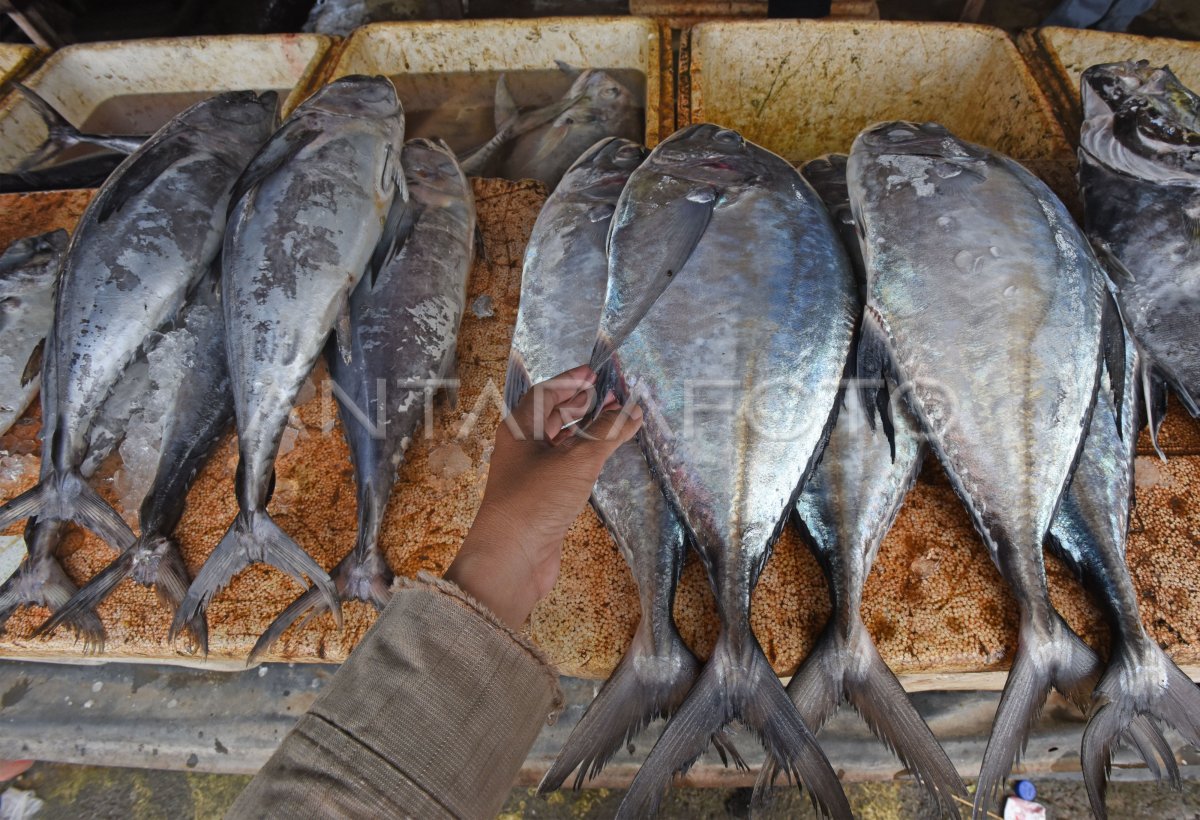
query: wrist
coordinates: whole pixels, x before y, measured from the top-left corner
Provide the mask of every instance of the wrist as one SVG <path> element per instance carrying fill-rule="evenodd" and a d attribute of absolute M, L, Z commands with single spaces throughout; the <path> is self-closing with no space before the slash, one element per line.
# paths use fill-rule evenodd
<path fill-rule="evenodd" d="M 520 529 L 505 515 L 495 509 L 485 501 L 453 562 L 444 576 L 489 609 L 511 628 L 518 629 L 524 624 L 539 598 L 533 571 L 520 538 Z"/>

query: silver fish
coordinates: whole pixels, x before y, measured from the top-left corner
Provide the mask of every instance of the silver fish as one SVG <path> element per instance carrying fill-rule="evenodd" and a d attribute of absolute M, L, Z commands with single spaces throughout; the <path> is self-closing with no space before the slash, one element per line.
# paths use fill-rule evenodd
<path fill-rule="evenodd" d="M 55 287 L 67 241 L 66 231 L 58 230 L 46 234 L 17 240 L 8 247 L 0 258 L 0 434 L 6 432 L 28 407 L 38 390 L 43 343 L 52 323 Z"/>
<path fill-rule="evenodd" d="M 642 134 L 641 106 L 633 93 L 609 73 L 595 68 L 580 72 L 561 100 L 550 106 L 520 115 L 502 78 L 498 84 L 496 98 L 497 136 L 464 158 L 464 168 L 472 175 L 494 174 L 509 179 L 538 179 L 553 190 L 566 171 L 580 156 L 600 139 L 611 136 L 640 141 Z"/>
<path fill-rule="evenodd" d="M 726 129 L 703 123 L 683 130 L 662 143 L 630 178 L 616 210 L 610 240 L 610 276 L 600 341 L 616 346 L 611 328 L 633 328 L 615 352 L 626 395 L 638 398 L 645 411 L 641 440 L 649 462 L 697 548 L 714 587 L 721 625 L 713 653 L 633 782 L 618 815 L 637 818 L 653 811 L 674 774 L 690 765 L 724 726 L 737 718 L 762 739 L 774 764 L 805 785 L 822 812 L 849 818 L 850 809 L 835 773 L 786 693 L 750 629 L 751 594 L 796 497 L 816 463 L 829 429 L 858 314 L 854 278 L 845 252 L 821 200 L 787 162 Z M 640 324 L 611 312 L 642 314 Z"/>
<path fill-rule="evenodd" d="M 849 700 L 874 733 L 892 749 L 938 801 L 943 813 L 958 818 L 960 811 L 954 797 L 966 798 L 967 790 L 947 756 L 879 654 L 860 616 L 864 585 L 881 544 L 917 478 L 927 450 L 919 426 L 901 402 L 892 414 L 891 439 L 868 420 L 875 418 L 861 407 L 859 390 L 846 390 L 843 403 L 819 465 L 795 503 L 797 525 L 830 580 L 833 613 L 821 636 L 788 685 L 788 692 L 807 725 L 818 730 L 836 711 L 843 700 Z M 858 242 L 850 211 L 845 175 L 846 156 L 836 155 L 811 161 L 802 172 L 822 198 L 846 240 L 853 243 L 851 257 L 858 256 Z M 772 781 L 772 766 L 762 771 L 756 791 Z M 863 272 L 856 268 L 860 284 L 866 284 Z"/>
<path fill-rule="evenodd" d="M 633 573 L 638 589 L 641 614 L 636 633 L 620 662 L 578 724 L 538 788 L 544 793 L 558 788 L 576 768 L 576 786 L 600 771 L 616 750 L 656 718 L 669 716 L 684 698 L 700 667 L 673 624 L 672 609 L 685 546 L 683 527 L 669 507 L 636 442 L 627 442 L 608 460 L 592 492 L 592 506 L 608 528 Z M 532 384 L 545 381 L 583 362 L 590 352 L 603 306 L 607 275 L 606 239 L 616 202 L 629 176 L 647 156 L 644 147 L 623 138 L 607 137 L 585 152 L 566 174 L 543 207 L 527 247 L 522 278 L 521 304 L 515 329 L 505 392 L 507 406 L 513 409 Z"/>
<path fill-rule="evenodd" d="M 30 88 L 16 81 L 12 84 L 33 107 L 47 128 L 47 137 L 37 149 L 14 169 L 17 173 L 29 172 L 48 162 L 67 149 L 79 145 L 90 145 L 123 154 L 130 154 L 142 146 L 149 136 L 111 135 L 85 133 L 76 128 L 47 101 Z"/>
<path fill-rule="evenodd" d="M 454 371 L 458 330 L 465 304 L 467 282 L 473 260 L 476 223 L 473 193 L 453 154 L 444 143 L 417 138 L 404 145 L 402 160 L 409 198 L 396 253 L 355 288 L 350 300 L 351 362 L 331 349 L 328 362 L 355 472 L 358 501 L 358 527 L 354 548 L 331 572 L 340 599 L 371 602 L 381 612 L 389 599 L 393 576 L 378 543 L 386 507 L 405 452 L 424 417 L 426 390 L 436 390 Z M 313 586 L 285 609 L 256 642 L 251 660 L 264 651 L 297 619 L 308 613 L 305 622 L 328 609 L 319 589 Z"/>
<path fill-rule="evenodd" d="M 1042 546 L 1083 440 L 1106 357 L 1110 374 L 1123 373 L 1123 338 L 1104 272 L 1064 207 L 1042 182 L 1012 160 L 958 139 L 940 125 L 893 122 L 870 127 L 855 139 L 848 164 L 848 184 L 868 277 L 863 336 L 858 343 L 858 377 L 878 377 L 886 364 L 905 394 L 1020 608 L 1018 647 L 993 726 L 976 793 L 974 814 L 981 818 L 992 805 L 1052 685 L 1085 709 L 1100 670 L 1098 659 L 1058 615 L 1048 596 Z M 872 407 L 882 391 L 868 388 L 863 403 Z"/>
<path fill-rule="evenodd" d="M 225 354 L 224 322 L 217 294 L 218 277 L 215 271 L 198 285 L 190 304 L 182 311 L 171 350 L 170 367 L 189 374 L 180 384 L 163 419 L 161 445 L 155 476 L 139 510 L 140 535 L 134 545 L 116 558 L 39 627 L 35 634 L 47 634 L 63 622 L 75 620 L 93 611 L 127 576 L 143 586 L 153 587 L 164 605 L 175 614 L 187 590 L 189 578 L 181 553 L 172 536 L 184 512 L 189 488 L 233 418 L 233 398 Z M 197 650 L 207 652 L 207 630 L 203 618 L 189 624 L 189 636 Z"/>
<path fill-rule="evenodd" d="M 1108 665 L 1093 694 L 1093 706 L 1083 738 L 1081 756 L 1083 772 L 1093 812 L 1103 819 L 1106 776 L 1112 751 L 1123 739 L 1135 716 L 1150 716 L 1178 730 L 1193 746 L 1200 746 L 1200 690 L 1175 664 L 1146 631 L 1139 615 L 1138 600 L 1124 555 L 1134 489 L 1133 476 L 1139 420 L 1136 391 L 1126 391 L 1122 408 L 1115 408 L 1109 391 L 1102 385 L 1078 465 L 1051 528 L 1049 544 L 1100 597 L 1112 626 L 1112 643 Z M 1132 383 L 1138 368 L 1136 345 L 1127 345 L 1126 380 Z M 1178 788 L 1174 757 L 1168 748 L 1162 758 Z"/>
<path fill-rule="evenodd" d="M 1200 97 L 1185 88 L 1168 68 L 1152 68 L 1144 61 L 1093 66 L 1084 72 L 1081 83 L 1084 113 L 1079 154 L 1079 178 L 1085 206 L 1085 229 L 1110 258 L 1123 314 L 1146 357 L 1144 390 L 1158 391 L 1158 380 L 1165 379 L 1193 416 L 1200 416 L 1200 336 L 1194 321 L 1200 310 L 1200 152 Z M 1156 435 L 1162 416 L 1162 400 L 1152 402 L 1151 431 Z"/>
<path fill-rule="evenodd" d="M 73 520 L 93 530 L 110 545 L 123 550 L 136 540 L 122 518 L 84 481 L 79 467 L 87 455 L 89 431 L 98 412 L 135 356 L 154 341 L 154 334 L 177 315 L 191 289 L 208 270 L 219 249 L 231 193 L 239 173 L 269 133 L 274 117 L 276 95 L 233 92 L 201 101 L 167 123 L 115 172 L 84 212 L 68 247 L 56 296 L 54 326 L 47 340 L 42 383 L 43 463 L 49 468 L 38 485 L 0 507 L 0 528 L 32 515 L 44 520 Z"/>
<path fill-rule="evenodd" d="M 374 277 L 388 254 L 407 199 L 400 162 L 404 128 L 403 111 L 389 79 L 355 75 L 331 82 L 301 104 L 253 159 L 236 187 L 223 249 L 221 290 L 227 337 L 227 354 L 235 401 L 240 457 L 236 486 L 239 514 L 193 581 L 172 623 L 172 636 L 203 615 L 212 597 L 249 563 L 262 562 L 279 567 L 304 588 L 306 575 L 321 591 L 340 624 L 340 605 L 329 575 L 272 520 L 266 509 L 273 485 L 275 458 L 293 403 L 335 324 L 341 355 L 349 358 L 348 297 L 364 274 Z"/>

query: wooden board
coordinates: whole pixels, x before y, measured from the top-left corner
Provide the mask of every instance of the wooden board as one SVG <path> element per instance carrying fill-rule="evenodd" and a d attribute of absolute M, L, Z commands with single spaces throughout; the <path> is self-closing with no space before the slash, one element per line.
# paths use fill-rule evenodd
<path fill-rule="evenodd" d="M 465 315 L 459 342 L 460 389 L 456 408 L 439 402 L 431 436 L 418 435 L 403 467 L 384 525 L 383 547 L 397 572 L 444 571 L 469 526 L 482 492 L 519 293 L 523 248 L 545 194 L 538 184 L 481 179 L 475 187 L 485 252 L 472 272 L 468 302 L 490 296 L 492 316 Z M 884 657 L 912 688 L 994 688 L 1002 684 L 1015 642 L 1015 608 L 943 474 L 931 462 L 885 542 L 865 590 L 864 617 Z M 1200 508 L 1200 426 L 1173 407 L 1161 437 L 1171 460 L 1158 462 L 1143 439 L 1138 466 L 1138 501 L 1129 548 L 1132 569 L 1150 631 L 1191 672 L 1200 664 Z M 530 618 L 529 631 L 565 674 L 602 678 L 612 669 L 632 634 L 638 612 L 632 579 L 608 534 L 588 508 L 573 526 L 566 542 L 560 582 Z M 294 449 L 279 458 L 277 490 L 271 507 L 278 523 L 328 569 L 352 544 L 355 506 L 349 460 L 328 390 L 321 387 L 296 413 Z M 779 673 L 790 673 L 805 655 L 828 614 L 828 592 L 817 564 L 790 526 L 782 537 L 754 595 L 755 631 Z M 210 612 L 211 665 L 239 664 L 262 629 L 299 591 L 281 572 L 254 566 L 215 599 Z M 151 592 L 126 581 L 100 611 L 110 635 L 103 660 L 154 660 L 200 664 L 203 660 L 178 653 L 165 639 L 168 619 Z M 235 454 L 231 435 L 196 481 L 179 534 L 188 569 L 196 572 L 236 512 L 232 489 Z M 339 633 L 328 615 L 288 633 L 266 661 L 341 661 L 374 619 L 369 606 L 348 604 L 345 629 Z M 88 196 L 87 192 L 0 198 L 0 244 L 21 235 L 74 223 Z M 702 654 L 707 653 L 717 631 L 712 598 L 696 560 L 685 568 L 675 612 L 682 634 Z M 0 641 L 0 655 L 87 662 L 68 632 L 37 640 L 27 637 L 47 612 L 32 608 L 15 614 Z M 1095 607 L 1059 563 L 1049 561 L 1053 598 L 1070 623 L 1098 647 L 1106 633 Z M 113 557 L 110 549 L 77 530 L 63 544 L 64 566 L 75 581 L 85 581 Z M 36 413 L 0 446 L 31 452 Z M 8 498 L 30 484 L 37 471 L 36 455 L 28 455 L 25 480 L 0 482 L 0 498 Z M 101 475 L 100 488 L 111 499 L 110 470 Z"/>

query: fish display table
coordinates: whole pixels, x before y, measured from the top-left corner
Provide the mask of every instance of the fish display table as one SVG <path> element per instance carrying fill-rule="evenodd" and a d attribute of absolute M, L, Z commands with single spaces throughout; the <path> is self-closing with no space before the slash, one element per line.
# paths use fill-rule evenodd
<path fill-rule="evenodd" d="M 434 398 L 432 428 L 418 435 L 408 452 L 384 524 L 381 545 L 397 573 L 442 572 L 451 561 L 481 498 L 495 426 L 498 422 L 509 344 L 517 310 L 523 249 L 546 192 L 538 183 L 477 180 L 475 186 L 483 249 L 474 266 L 458 348 L 457 399 Z M 1017 634 L 1015 606 L 941 470 L 931 459 L 885 542 L 866 585 L 863 616 L 884 658 L 910 690 L 993 689 L 1002 686 Z M 1200 426 L 1173 405 L 1160 439 L 1170 460 L 1161 463 L 1143 439 L 1128 553 L 1147 628 L 1191 676 L 1200 676 Z M 42 639 L 29 636 L 48 613 L 36 607 L 17 611 L 0 637 L 0 656 L 85 664 L 109 659 L 240 669 L 261 630 L 301 591 L 280 571 L 257 565 L 240 574 L 209 608 L 209 657 L 187 655 L 166 642 L 169 615 L 151 591 L 126 581 L 98 608 L 109 636 L 102 656 L 88 656 L 67 629 Z M 532 614 L 529 633 L 567 675 L 599 679 L 610 673 L 634 630 L 638 609 L 632 579 L 611 538 L 588 508 L 569 531 L 559 584 Z M 278 523 L 327 570 L 353 545 L 355 505 L 349 458 L 324 370 L 320 367 L 284 438 L 271 512 Z M 754 594 L 754 630 L 777 671 L 788 675 L 805 656 L 829 613 L 827 585 L 815 560 L 789 525 Z M 197 479 L 178 533 L 189 572 L 195 574 L 234 516 L 233 477 L 237 455 L 231 432 Z M 289 632 L 266 654 L 266 662 L 341 662 L 373 621 L 374 611 L 363 603 L 345 606 L 345 628 L 339 632 L 328 614 Z M 25 235 L 74 225 L 91 195 L 89 190 L 0 197 L 0 246 Z M 699 562 L 690 557 L 680 586 L 675 615 L 684 639 L 704 656 L 717 632 L 713 600 Z M 0 499 L 7 500 L 32 484 L 38 475 L 37 406 L 0 441 Z M 1055 605 L 1086 640 L 1103 650 L 1107 631 L 1096 607 L 1057 559 L 1047 558 Z M 59 552 L 64 569 L 80 584 L 113 559 L 112 550 L 82 531 L 73 528 Z M 121 459 L 114 457 L 98 475 L 95 486 L 133 521 L 137 503 L 122 506 Z"/>

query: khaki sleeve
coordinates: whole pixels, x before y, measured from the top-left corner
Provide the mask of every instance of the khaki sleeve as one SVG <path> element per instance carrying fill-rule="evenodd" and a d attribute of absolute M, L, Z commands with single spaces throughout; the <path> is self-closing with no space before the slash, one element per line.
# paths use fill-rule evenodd
<path fill-rule="evenodd" d="M 555 718 L 563 702 L 555 671 L 536 649 L 455 586 L 422 572 L 416 581 L 402 580 L 387 608 L 335 676 L 329 686 L 236 801 L 228 817 L 494 817 L 542 726 Z"/>

